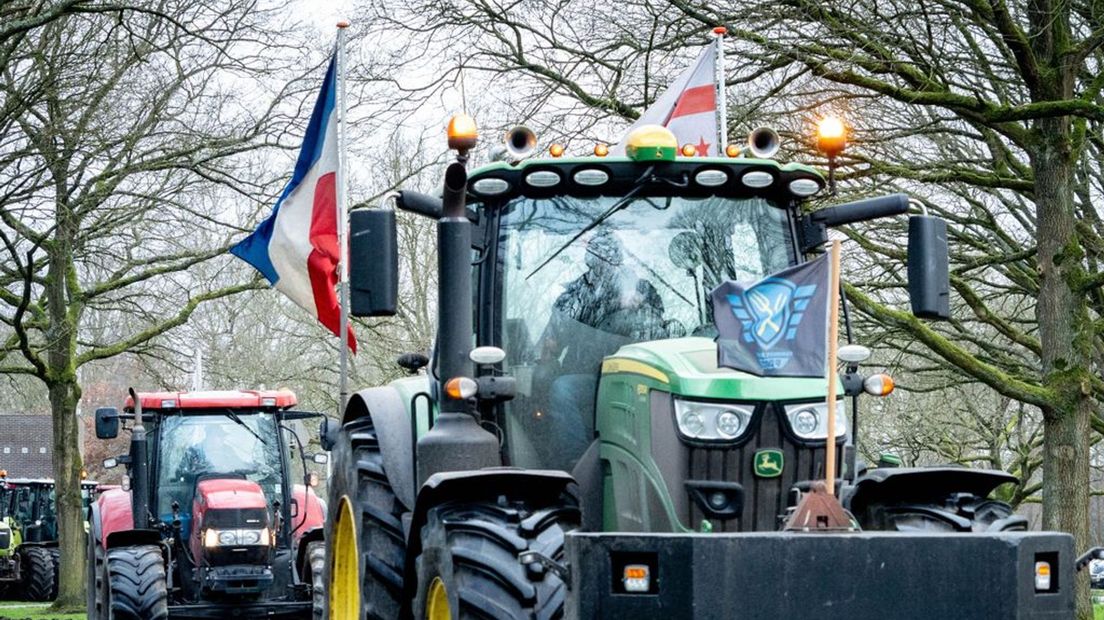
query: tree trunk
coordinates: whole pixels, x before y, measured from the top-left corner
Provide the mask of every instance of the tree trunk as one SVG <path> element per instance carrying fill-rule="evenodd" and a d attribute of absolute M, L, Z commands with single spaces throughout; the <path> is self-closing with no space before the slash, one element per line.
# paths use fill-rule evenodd
<path fill-rule="evenodd" d="M 57 598 L 54 604 L 55 610 L 84 608 L 85 562 L 86 549 L 80 490 L 82 461 L 78 439 L 76 411 L 81 392 L 76 371 L 77 333 L 81 308 L 79 287 L 76 283 L 73 247 L 78 225 L 70 206 L 61 197 L 65 196 L 64 167 L 58 166 L 54 173 L 57 195 L 55 206 L 57 212 L 54 236 L 48 247 L 49 265 L 45 288 L 50 324 L 47 333 L 45 382 L 48 388 L 53 426 L 53 459 L 60 554 Z"/>
<path fill-rule="evenodd" d="M 1044 409 L 1043 500 L 1043 529 L 1065 531 L 1074 535 L 1077 549 L 1085 549 L 1091 541 L 1089 530 L 1089 489 L 1090 479 L 1089 444 L 1092 404 L 1089 377 L 1091 357 L 1092 329 L 1084 295 L 1079 289 L 1084 277 L 1081 250 L 1076 237 L 1073 198 L 1073 159 L 1071 155 L 1070 124 L 1068 117 L 1038 120 L 1035 130 L 1037 145 L 1032 155 L 1036 200 L 1039 270 L 1041 277 L 1037 313 L 1043 356 L 1044 385 L 1055 395 L 1053 405 Z M 1076 579 L 1079 618 L 1092 618 L 1087 577 L 1080 575 Z"/>
<path fill-rule="evenodd" d="M 84 522 L 80 487 L 82 463 L 79 447 L 76 409 L 81 393 L 73 372 L 72 381 L 52 382 L 48 388 L 53 420 L 53 463 L 56 491 L 60 559 L 59 566 L 58 595 L 54 605 L 55 609 L 82 610 L 85 604 L 84 590 L 86 578 L 83 559 L 86 553 Z"/>

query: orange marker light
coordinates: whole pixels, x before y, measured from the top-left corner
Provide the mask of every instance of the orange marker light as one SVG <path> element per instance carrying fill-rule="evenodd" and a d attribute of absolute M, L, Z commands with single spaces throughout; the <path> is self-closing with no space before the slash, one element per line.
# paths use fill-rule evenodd
<path fill-rule="evenodd" d="M 863 385 L 864 391 L 868 394 L 875 396 L 886 396 L 893 392 L 895 385 L 891 375 L 880 373 L 868 377 L 864 380 Z"/>
<path fill-rule="evenodd" d="M 594 155 L 598 157 L 606 157 L 609 153 L 609 147 L 605 144 L 600 143 L 595 145 L 594 150 Z"/>
<path fill-rule="evenodd" d="M 558 158 L 562 156 L 565 152 L 565 148 L 562 144 L 555 143 L 549 146 L 549 155 L 554 158 Z"/>
<path fill-rule="evenodd" d="M 449 380 L 445 383 L 445 392 L 449 397 L 457 400 L 461 400 L 471 398 L 476 395 L 478 388 L 478 384 L 473 379 L 466 377 L 456 377 Z"/>
<path fill-rule="evenodd" d="M 448 142 L 449 149 L 465 152 L 474 147 L 478 140 L 478 130 L 474 119 L 470 116 L 466 114 L 457 114 L 450 119 L 447 130 Z"/>
<path fill-rule="evenodd" d="M 624 566 L 622 581 L 626 592 L 631 593 L 643 593 L 650 591 L 650 571 L 648 565 L 634 564 Z"/>
<path fill-rule="evenodd" d="M 692 144 L 684 144 L 681 149 L 681 154 L 685 157 L 692 157 L 696 155 L 697 151 L 696 147 Z"/>
<path fill-rule="evenodd" d="M 831 158 L 836 156 L 844 150 L 846 146 L 846 130 L 842 122 L 838 117 L 832 116 L 828 116 L 819 121 L 817 128 L 817 148 Z"/>
<path fill-rule="evenodd" d="M 738 145 L 734 144 L 730 144 L 726 146 L 725 152 L 728 157 L 733 158 L 739 158 L 742 154 L 741 149 Z"/>

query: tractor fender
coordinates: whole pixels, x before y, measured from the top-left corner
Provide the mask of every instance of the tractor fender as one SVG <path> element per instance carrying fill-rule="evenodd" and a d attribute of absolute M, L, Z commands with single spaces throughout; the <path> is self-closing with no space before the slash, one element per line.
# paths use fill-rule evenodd
<path fill-rule="evenodd" d="M 442 472 L 434 474 L 424 483 L 419 491 L 407 539 L 408 543 L 406 556 L 404 586 L 408 599 L 412 601 L 417 582 L 416 560 L 421 553 L 421 539 L 419 532 L 426 523 L 428 512 L 434 507 L 454 499 L 472 500 L 484 498 L 492 501 L 500 495 L 540 502 L 545 501 L 554 502 L 566 493 L 575 493 L 575 480 L 569 473 L 557 470 L 539 470 L 508 467 L 498 467 L 469 471 Z"/>
<path fill-rule="evenodd" d="M 324 541 L 324 525 L 304 530 L 296 543 L 296 551 L 295 566 L 299 573 L 301 579 L 303 574 L 302 569 L 307 561 L 307 548 L 310 542 Z"/>
<path fill-rule="evenodd" d="M 415 504 L 414 461 L 411 416 L 406 403 L 398 390 L 390 386 L 381 386 L 358 391 L 350 398 L 341 424 L 365 417 L 370 417 L 376 434 L 387 478 L 398 499 L 409 511 Z"/>
<path fill-rule="evenodd" d="M 292 488 L 292 497 L 298 508 L 298 515 L 290 518 L 293 529 L 292 536 L 296 545 L 307 533 L 316 529 L 321 530 L 325 527 L 326 504 L 308 485 L 296 484 Z"/>
<path fill-rule="evenodd" d="M 130 492 L 119 489 L 111 489 L 99 495 L 91 508 L 92 514 L 92 525 L 91 530 L 94 534 L 98 543 L 107 549 L 107 540 L 115 532 L 133 530 L 133 522 Z"/>
<path fill-rule="evenodd" d="M 162 546 L 162 541 L 160 532 L 152 529 L 128 529 L 115 531 L 107 535 L 104 540 L 104 545 L 105 549 L 109 549 L 126 546 L 137 545 L 153 545 Z"/>
<path fill-rule="evenodd" d="M 846 503 L 851 512 L 859 514 L 870 505 L 905 501 L 914 502 L 939 501 L 951 493 L 970 493 L 982 498 L 986 497 L 999 485 L 1018 481 L 1016 477 L 1003 471 L 974 469 L 959 467 L 919 467 L 915 468 L 879 468 L 871 470 L 856 481 Z"/>

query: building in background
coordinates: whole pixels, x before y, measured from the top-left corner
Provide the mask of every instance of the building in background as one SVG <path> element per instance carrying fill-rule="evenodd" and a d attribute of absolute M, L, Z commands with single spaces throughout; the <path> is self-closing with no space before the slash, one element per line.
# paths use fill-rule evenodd
<path fill-rule="evenodd" d="M 0 470 L 6 470 L 10 478 L 53 478 L 52 458 L 53 448 L 52 444 L 53 430 L 51 416 L 34 414 L 0 414 Z"/>

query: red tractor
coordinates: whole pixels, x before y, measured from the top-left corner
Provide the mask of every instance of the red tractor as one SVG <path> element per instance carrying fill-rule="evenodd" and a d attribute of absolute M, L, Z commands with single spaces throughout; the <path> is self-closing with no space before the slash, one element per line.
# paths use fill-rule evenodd
<path fill-rule="evenodd" d="M 322 617 L 322 571 L 325 561 L 323 534 L 325 504 L 313 491 L 302 442 L 287 422 L 322 416 L 317 413 L 292 410 L 298 401 L 290 390 L 135 393 L 132 389 L 121 414 L 115 407 L 96 410 L 96 436 L 102 439 L 117 437 L 121 419 L 132 435 L 128 454 L 104 460 L 105 469 L 124 464 L 128 471 L 121 488 L 104 491 L 90 508 L 88 614 L 89 619 L 126 619 L 262 617 Z M 324 464 L 327 455 L 318 453 L 312 460 Z"/>

